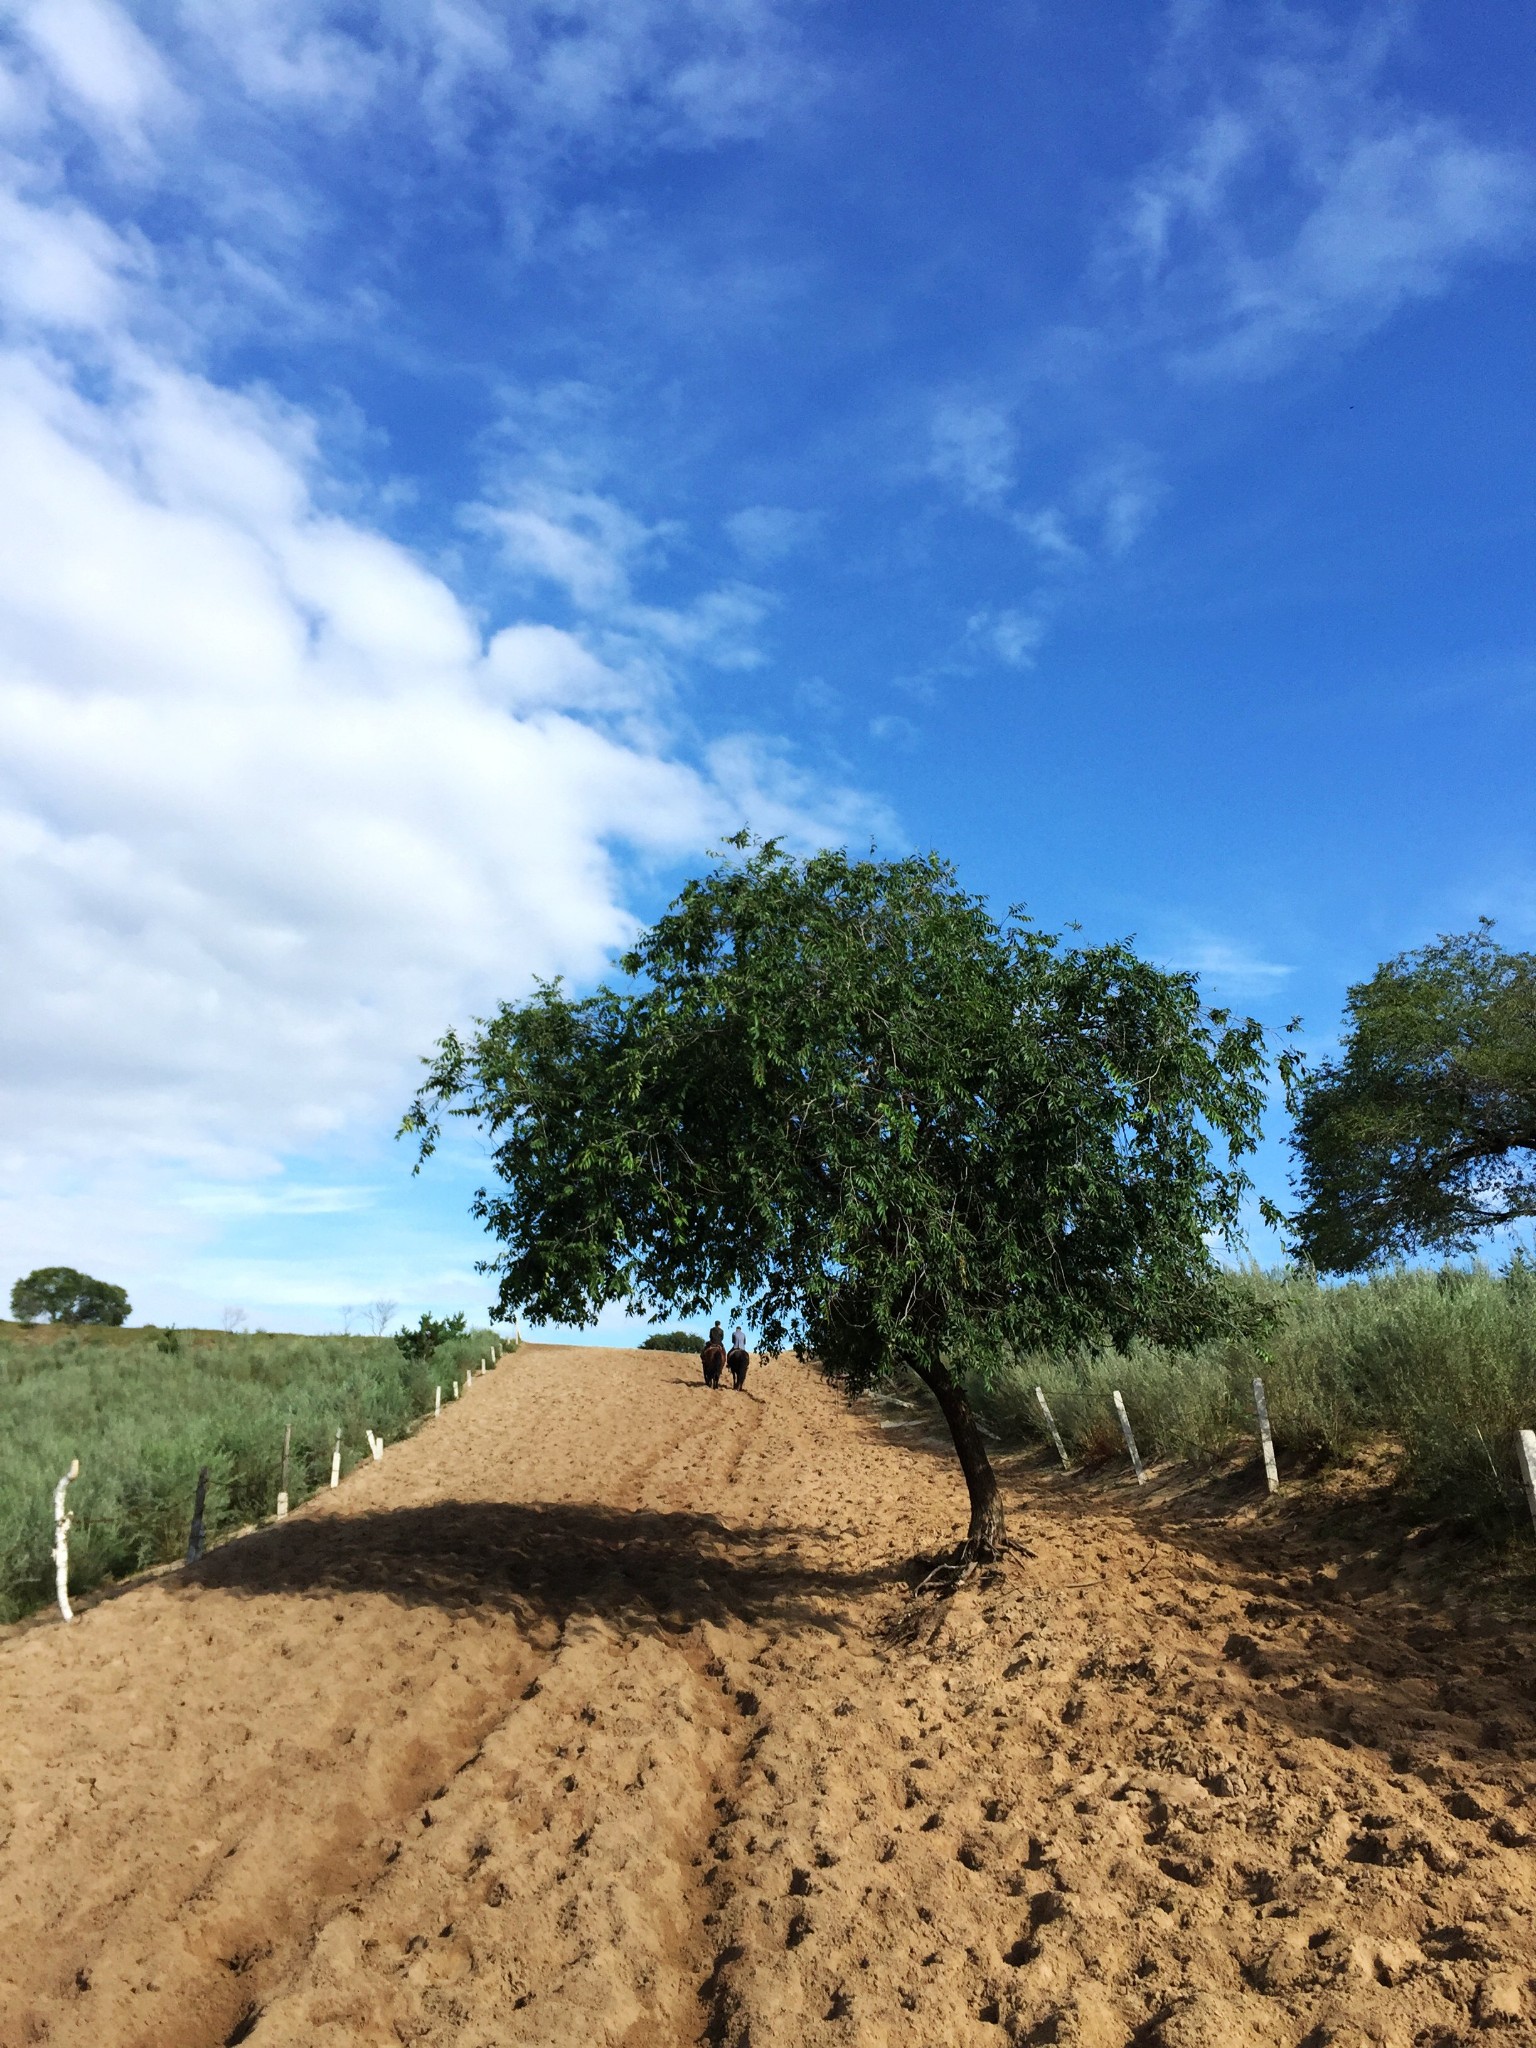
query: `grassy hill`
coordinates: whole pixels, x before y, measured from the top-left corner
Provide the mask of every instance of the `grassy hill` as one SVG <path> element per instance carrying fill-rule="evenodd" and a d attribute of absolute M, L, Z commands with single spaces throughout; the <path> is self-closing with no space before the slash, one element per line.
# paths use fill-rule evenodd
<path fill-rule="evenodd" d="M 975 1399 L 993 1427 L 1010 1437 L 1045 1437 L 1034 1388 L 1042 1386 L 1071 1454 L 1085 1462 L 1125 1456 L 1112 1396 L 1123 1393 L 1143 1457 L 1199 1461 L 1255 1440 L 1253 1377 L 1262 1376 L 1277 1447 L 1302 1459 L 1347 1459 L 1369 1443 L 1396 1451 L 1399 1484 L 1428 1507 L 1466 1519 L 1495 1539 L 1531 1535 L 1514 1454 L 1515 1430 L 1536 1427 L 1536 1271 L 1517 1259 L 1502 1278 L 1482 1267 L 1392 1271 L 1347 1285 L 1321 1285 L 1309 1276 L 1250 1272 L 1239 1281 L 1261 1313 L 1259 1334 L 1179 1351 L 1143 1341 L 1120 1353 L 1107 1349 L 1006 1360 L 989 1387 L 974 1386 Z"/>
<path fill-rule="evenodd" d="M 336 1430 L 341 1429 L 344 1471 L 367 1455 L 365 1430 L 396 1440 L 433 1407 L 434 1391 L 491 1349 L 491 1332 L 474 1332 L 443 1347 L 430 1362 L 406 1359 L 391 1338 L 307 1336 L 0 1323 L 0 1395 L 6 1422 L 0 1441 L 0 1621 L 16 1619 L 52 1595 L 52 1490 L 74 1456 L 81 1460 L 81 1475 L 71 1490 L 70 1586 L 77 1591 L 184 1554 L 199 1466 L 211 1468 L 205 1525 L 210 1538 L 274 1512 L 285 1424 L 294 1424 L 288 1488 L 294 1505 L 328 1480 Z"/>

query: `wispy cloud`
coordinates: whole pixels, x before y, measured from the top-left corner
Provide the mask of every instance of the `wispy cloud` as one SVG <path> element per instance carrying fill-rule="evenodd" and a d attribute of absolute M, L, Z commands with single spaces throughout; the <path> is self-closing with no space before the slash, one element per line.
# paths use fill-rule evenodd
<path fill-rule="evenodd" d="M 1006 665 L 1018 669 L 1033 667 L 1046 633 L 1045 620 L 1036 614 L 1015 609 L 977 611 L 967 622 L 967 639 Z"/>
<path fill-rule="evenodd" d="M 1179 421 L 1214 388 L 1280 375 L 1316 352 L 1357 344 L 1408 307 L 1446 294 L 1480 265 L 1516 257 L 1536 243 L 1536 151 L 1410 103 L 1392 70 L 1408 20 L 1401 10 L 1369 0 L 1352 19 L 1301 7 L 1253 10 L 1205 0 L 1168 8 L 1163 57 L 1148 86 L 1167 141 L 1127 180 L 1085 262 L 1073 316 L 1020 340 L 1015 378 L 995 368 L 986 384 L 945 386 L 928 401 L 926 470 L 953 502 L 1012 527 L 1035 574 L 1069 601 L 1136 548 L 1169 495 Z M 1022 667 L 1039 649 L 1044 608 L 1015 655 L 993 634 L 992 651 Z M 979 610 L 966 630 L 984 642 L 1001 611 Z"/>
<path fill-rule="evenodd" d="M 930 472 L 969 505 L 990 508 L 1001 506 L 1014 486 L 1017 432 L 1009 405 L 951 395 L 939 399 L 932 414 Z"/>
<path fill-rule="evenodd" d="M 180 1206 L 197 1213 L 224 1219 L 352 1214 L 368 1210 L 377 1200 L 377 1190 L 368 1187 L 303 1185 L 251 1186 L 220 1186 L 215 1184 L 189 1187 L 180 1194 Z"/>
<path fill-rule="evenodd" d="M 681 530 L 674 522 L 647 526 L 611 497 L 595 491 L 572 489 L 533 478 L 514 486 L 506 503 L 481 502 L 466 514 L 469 524 L 496 536 L 505 565 L 526 579 L 558 587 L 587 632 L 595 636 L 614 672 L 644 673 L 653 684 L 667 679 L 667 663 L 677 657 L 698 660 L 722 669 L 750 669 L 764 660 L 755 636 L 773 603 L 767 591 L 739 580 L 704 590 L 682 606 L 646 602 L 635 586 L 647 567 L 660 567 Z"/>
<path fill-rule="evenodd" d="M 1164 957 L 1167 965 L 1197 974 L 1209 992 L 1221 997 L 1258 999 L 1276 992 L 1293 974 L 1292 966 L 1271 961 L 1249 947 L 1209 933 L 1191 932 L 1184 940 L 1169 948 Z"/>
<path fill-rule="evenodd" d="M 746 562 L 756 567 L 771 566 L 810 546 L 822 528 L 823 518 L 819 512 L 798 510 L 781 506 L 757 505 L 744 508 L 725 520 L 725 529 L 732 543 Z"/>
<path fill-rule="evenodd" d="M 1246 45 L 1223 10 L 1209 19 L 1201 42 L 1188 32 L 1180 40 L 1180 62 L 1196 77 L 1214 67 L 1205 102 L 1183 118 L 1167 151 L 1136 178 L 1102 257 L 1107 275 L 1135 285 L 1143 336 L 1186 376 L 1253 378 L 1283 369 L 1311 344 L 1357 341 L 1413 302 L 1442 295 L 1470 266 L 1518 253 L 1536 231 L 1536 159 L 1529 150 L 1472 135 L 1453 120 L 1409 107 L 1385 80 L 1394 41 L 1389 17 L 1368 9 L 1353 34 L 1342 34 L 1304 12 L 1274 16 L 1268 43 Z"/>
<path fill-rule="evenodd" d="M 12 15 L 18 32 L 38 64 L 51 75 L 72 111 L 115 153 L 136 168 L 152 153 L 152 132 L 185 117 L 185 103 L 163 58 L 126 9 L 108 0 L 23 0 Z"/>

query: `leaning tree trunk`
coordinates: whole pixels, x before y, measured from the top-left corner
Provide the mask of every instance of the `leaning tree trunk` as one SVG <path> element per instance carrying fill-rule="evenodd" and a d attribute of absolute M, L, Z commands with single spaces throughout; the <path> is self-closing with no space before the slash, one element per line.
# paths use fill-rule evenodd
<path fill-rule="evenodd" d="M 917 1367 L 920 1376 L 932 1391 L 947 1422 L 966 1481 L 970 1504 L 970 1520 L 965 1547 L 965 1556 L 984 1562 L 995 1561 L 1001 1554 L 1005 1538 L 1005 1520 L 997 1484 L 974 1414 L 964 1391 L 941 1364 L 929 1368 Z"/>

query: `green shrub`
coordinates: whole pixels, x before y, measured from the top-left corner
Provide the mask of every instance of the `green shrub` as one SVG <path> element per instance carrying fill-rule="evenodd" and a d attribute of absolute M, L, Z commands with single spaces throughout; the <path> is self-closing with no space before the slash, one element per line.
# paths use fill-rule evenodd
<path fill-rule="evenodd" d="M 655 1333 L 644 1339 L 639 1348 L 650 1350 L 701 1354 L 706 1347 L 706 1339 L 685 1330 L 666 1333 Z"/>
<path fill-rule="evenodd" d="M 466 1316 L 461 1312 L 447 1318 L 435 1318 L 424 1312 L 415 1330 L 403 1326 L 393 1340 L 407 1359 L 426 1361 L 431 1359 L 440 1347 L 466 1334 Z"/>
<path fill-rule="evenodd" d="M 341 1428 L 344 1470 L 366 1457 L 365 1429 L 396 1441 L 433 1405 L 433 1392 L 497 1342 L 486 1330 L 450 1338 L 430 1360 L 409 1359 L 387 1338 L 244 1336 L 179 1330 L 177 1349 L 164 1349 L 155 1331 L 74 1328 L 0 1333 L 0 1391 L 7 1422 L 0 1440 L 0 1621 L 13 1619 L 51 1597 L 52 1489 L 75 1455 L 82 1471 L 71 1491 L 70 1584 L 75 1591 L 184 1554 L 198 1469 L 211 1468 L 205 1523 L 209 1538 L 274 1511 L 285 1424 L 293 1424 L 288 1494 L 295 1505 L 328 1480 L 336 1429 Z"/>

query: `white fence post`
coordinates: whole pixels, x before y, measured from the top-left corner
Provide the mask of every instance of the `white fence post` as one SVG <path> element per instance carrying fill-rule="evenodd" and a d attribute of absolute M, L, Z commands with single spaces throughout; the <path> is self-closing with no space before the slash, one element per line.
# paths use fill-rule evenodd
<path fill-rule="evenodd" d="M 1052 1440 L 1064 1470 L 1070 1470 L 1068 1455 L 1041 1386 L 1037 1385 L 1035 1389 L 1038 1403 L 1043 1414 Z"/>
<path fill-rule="evenodd" d="M 278 1519 L 286 1518 L 289 1508 L 288 1478 L 291 1442 L 292 1424 L 290 1419 L 285 1428 L 280 1484 L 277 1500 L 276 1514 Z"/>
<path fill-rule="evenodd" d="M 1117 1388 L 1112 1395 L 1125 1442 L 1138 1484 L 1145 1485 L 1145 1475 L 1121 1392 Z"/>
<path fill-rule="evenodd" d="M 1279 1478 L 1265 1394 L 1262 1379 L 1256 1376 L 1253 1381 L 1253 1391 L 1259 1426 L 1268 1491 L 1272 1494 L 1278 1491 Z"/>
<path fill-rule="evenodd" d="M 440 1416 L 442 1401 L 442 1388 L 440 1383 L 435 1388 L 434 1416 Z"/>
<path fill-rule="evenodd" d="M 1516 1431 L 1516 1455 L 1525 1494 L 1534 1524 L 1536 1524 L 1536 1432 L 1527 1428 Z"/>
<path fill-rule="evenodd" d="M 74 1619 L 68 1596 L 68 1536 L 73 1517 L 66 1511 L 66 1496 L 70 1484 L 79 1475 L 80 1465 L 77 1457 L 72 1460 L 70 1468 L 57 1484 L 54 1496 L 55 1541 L 53 1554 L 56 1570 L 56 1589 L 58 1605 L 64 1622 L 69 1623 Z"/>

